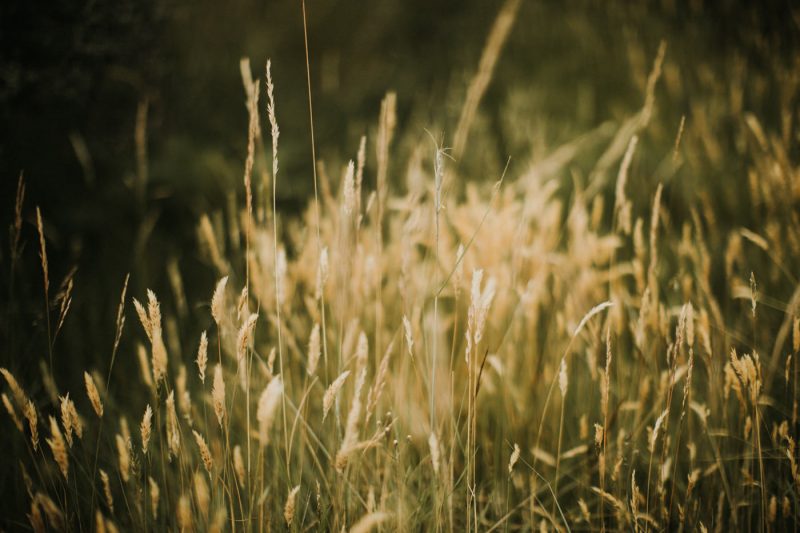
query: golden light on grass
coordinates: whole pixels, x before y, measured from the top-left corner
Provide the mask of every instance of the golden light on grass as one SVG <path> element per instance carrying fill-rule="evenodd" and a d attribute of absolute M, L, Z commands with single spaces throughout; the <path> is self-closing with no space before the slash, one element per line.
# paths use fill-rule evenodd
<path fill-rule="evenodd" d="M 89 398 L 91 406 L 98 417 L 102 418 L 104 411 L 101 399 L 93 378 L 88 372 L 84 372 L 84 381 L 88 398 Z"/>
<path fill-rule="evenodd" d="M 292 214 L 280 209 L 278 131 L 272 63 L 257 77 L 247 59 L 240 63 L 247 114 L 244 179 L 237 179 L 227 211 L 197 214 L 199 258 L 207 266 L 205 286 L 169 258 L 152 277 L 133 271 L 131 287 L 171 285 L 173 292 L 131 301 L 143 329 L 123 332 L 128 277 L 107 318 L 112 356 L 98 355 L 91 368 L 60 373 L 15 361 L 0 369 L 9 431 L 28 521 L 33 529 L 163 530 L 430 531 L 617 530 L 792 529 L 800 481 L 798 462 L 800 291 L 792 266 L 800 262 L 798 169 L 793 108 L 800 86 L 774 65 L 722 84 L 706 73 L 699 77 L 715 87 L 716 103 L 686 101 L 690 109 L 675 114 L 661 104 L 688 86 L 687 70 L 666 55 L 666 45 L 628 49 L 640 107 L 558 147 L 536 136 L 530 163 L 508 165 L 498 182 L 475 170 L 469 160 L 492 141 L 480 105 L 522 2 L 507 0 L 490 33 L 477 71 L 451 107 L 455 148 L 408 133 L 408 95 L 389 91 L 376 108 L 377 125 L 347 135 L 347 153 L 314 159 L 315 198 Z M 32 260 L 38 251 L 48 308 L 59 312 L 56 333 L 68 331 L 83 280 L 67 276 L 58 297 L 49 301 L 50 276 L 56 272 L 56 235 L 31 208 Z M 759 90 L 780 95 L 781 124 L 725 108 L 759 103 Z M 726 152 L 744 168 L 723 193 L 704 174 Z M 11 234 L 14 260 L 23 260 L 24 183 L 20 179 Z M 48 331 L 46 340 L 66 370 L 64 339 Z M 511 111 L 499 117 L 527 133 L 532 127 Z M 303 180 L 292 161 L 280 175 Z M 43 339 L 46 319 L 37 304 L 39 333 Z M 260 119 L 268 122 L 270 139 L 262 138 Z M 39 448 L 39 430 L 45 431 L 47 447 Z M 124 359 L 127 376 L 112 363 Z"/>

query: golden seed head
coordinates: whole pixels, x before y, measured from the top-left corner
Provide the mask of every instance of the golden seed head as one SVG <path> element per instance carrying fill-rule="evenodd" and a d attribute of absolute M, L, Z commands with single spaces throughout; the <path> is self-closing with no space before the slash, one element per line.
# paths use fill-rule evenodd
<path fill-rule="evenodd" d="M 88 397 L 93 408 L 98 417 L 103 417 L 103 406 L 93 378 L 88 372 L 84 372 L 84 379 Z"/>

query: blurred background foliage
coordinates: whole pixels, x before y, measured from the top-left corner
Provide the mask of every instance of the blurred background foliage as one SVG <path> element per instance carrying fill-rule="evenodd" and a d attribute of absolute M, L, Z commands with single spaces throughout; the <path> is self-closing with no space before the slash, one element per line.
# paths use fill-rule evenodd
<path fill-rule="evenodd" d="M 55 347 L 56 376 L 106 360 L 110 354 L 119 295 L 127 272 L 132 273 L 128 295 L 142 296 L 147 286 L 169 295 L 168 264 L 180 270 L 190 309 L 180 323 L 183 338 L 193 338 L 209 322 L 206 303 L 213 286 L 213 271 L 201 259 L 194 232 L 201 213 L 219 214 L 243 195 L 242 176 L 246 151 L 247 115 L 239 68 L 240 57 L 251 57 L 254 74 L 262 78 L 266 59 L 272 58 L 281 138 L 277 204 L 284 214 L 298 213 L 313 193 L 301 10 L 299 1 L 53 0 L 47 2 L 11 0 L 0 5 L 0 164 L 3 226 L 11 226 L 18 175 L 24 171 L 26 188 L 22 261 L 13 267 L 6 236 L 0 254 L 4 318 L 0 323 L 3 350 L 0 361 L 26 383 L 38 383 L 35 361 L 47 356 L 46 336 L 30 333 L 45 325 L 34 206 L 41 206 L 54 287 L 76 266 L 72 309 Z M 720 217 L 735 217 L 745 226 L 749 212 L 742 179 L 747 162 L 732 127 L 744 111 L 754 112 L 768 128 L 781 130 L 784 84 L 772 83 L 776 71 L 793 84 L 797 79 L 798 12 L 788 0 L 611 2 L 595 0 L 524 0 L 476 119 L 465 155 L 457 164 L 462 179 L 493 182 L 511 157 L 511 174 L 608 121 L 616 127 L 641 108 L 647 76 L 661 40 L 668 44 L 664 75 L 656 91 L 657 115 L 640 142 L 661 147 L 670 145 L 684 115 L 700 137 L 716 139 L 702 160 L 690 160 L 679 171 L 688 177 L 668 191 L 671 196 L 714 194 Z M 307 11 L 318 157 L 333 176 L 357 152 L 360 135 L 368 135 L 367 190 L 374 186 L 374 134 L 382 96 L 390 89 L 398 94 L 398 131 L 392 151 L 392 187 L 401 192 L 405 165 L 414 147 L 428 141 L 425 129 L 449 141 L 491 25 L 502 4 L 499 0 L 423 1 L 308 0 Z M 633 168 L 643 195 L 669 155 L 640 150 Z M 583 151 L 563 178 L 566 190 L 585 179 L 603 147 Z M 137 123 L 147 151 L 137 153 Z M 132 344 L 122 349 L 133 369 Z M 748 87 L 741 95 L 731 95 L 732 87 Z M 696 190 L 693 180 L 702 177 L 704 190 Z"/>

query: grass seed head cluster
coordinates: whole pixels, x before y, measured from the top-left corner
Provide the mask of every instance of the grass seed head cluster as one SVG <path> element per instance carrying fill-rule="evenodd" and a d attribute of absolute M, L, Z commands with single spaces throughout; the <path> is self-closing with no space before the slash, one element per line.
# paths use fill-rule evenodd
<path fill-rule="evenodd" d="M 20 382 L 4 367 L 3 404 L 16 432 L 3 437 L 27 450 L 14 469 L 25 484 L 28 506 L 18 518 L 36 531 L 55 529 L 223 531 L 517 530 L 782 529 L 796 526 L 800 480 L 797 457 L 800 233 L 796 105 L 786 102 L 778 131 L 739 108 L 745 79 L 721 96 L 748 164 L 739 215 L 696 174 L 699 193 L 687 202 L 676 169 L 713 165 L 724 157 L 713 129 L 724 113 L 718 107 L 694 109 L 690 116 L 659 117 L 657 84 L 681 84 L 662 44 L 645 83 L 641 109 L 613 130 L 602 128 L 490 180 L 468 179 L 456 158 L 484 137 L 469 132 L 519 2 L 510 0 L 493 28 L 455 132 L 453 154 L 423 138 L 408 162 L 391 161 L 398 95 L 389 92 L 382 104 L 375 139 L 364 135 L 337 177 L 318 167 L 318 195 L 300 215 L 286 216 L 276 209 L 280 119 L 280 81 L 274 84 L 268 62 L 262 82 L 241 62 L 249 119 L 241 208 L 228 217 L 204 216 L 198 221 L 198 247 L 219 281 L 209 288 L 203 333 L 189 345 L 175 342 L 173 308 L 148 289 L 142 302 L 122 294 L 112 358 L 82 372 L 85 390 L 57 390 L 44 365 L 44 385 Z M 572 160 L 587 150 L 586 138 L 603 147 L 591 172 L 564 185 Z M 137 361 L 141 375 L 111 382 L 114 357 Z M 46 299 L 50 286 L 42 213 L 35 209 Z M 637 156 L 665 158 L 653 180 L 637 174 Z M 16 212 L 24 210 L 24 182 L 20 180 Z M 133 310 L 142 328 L 123 327 Z M 128 420 L 141 422 L 136 440 L 128 430 Z M 797 101 L 797 84 L 781 87 Z M 272 186 L 253 190 L 255 176 Z M 62 299 L 61 324 L 70 305 Z"/>

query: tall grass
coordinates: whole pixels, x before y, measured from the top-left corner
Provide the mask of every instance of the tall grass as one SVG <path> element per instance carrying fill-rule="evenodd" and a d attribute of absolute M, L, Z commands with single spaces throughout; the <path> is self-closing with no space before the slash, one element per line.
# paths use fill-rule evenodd
<path fill-rule="evenodd" d="M 219 281 L 207 289 L 206 331 L 183 350 L 171 309 L 152 290 L 128 302 L 126 278 L 108 367 L 82 369 L 86 390 L 60 390 L 53 378 L 51 353 L 40 383 L 20 383 L 10 371 L 1 369 L 8 391 L 1 398 L 15 430 L 3 438 L 26 452 L 13 461 L 29 506 L 7 522 L 15 528 L 81 530 L 334 531 L 655 530 L 796 529 L 799 492 L 797 358 L 800 351 L 800 287 L 794 272 L 800 262 L 800 230 L 795 108 L 783 108 L 789 124 L 774 132 L 752 114 L 734 115 L 736 134 L 749 163 L 741 180 L 750 210 L 729 218 L 704 177 L 675 174 L 681 165 L 714 163 L 713 109 L 692 116 L 664 117 L 657 115 L 657 86 L 669 59 L 664 43 L 654 56 L 639 110 L 608 135 L 599 130 L 588 135 L 604 146 L 586 180 L 570 170 L 571 160 L 590 148 L 581 139 L 526 165 L 512 164 L 487 184 L 457 164 L 445 168 L 446 144 L 419 140 L 403 175 L 400 162 L 391 162 L 398 96 L 390 92 L 382 103 L 375 139 L 363 139 L 338 179 L 314 170 L 314 198 L 298 216 L 280 218 L 276 192 L 279 162 L 277 111 L 282 88 L 266 66 L 263 81 L 253 81 L 249 62 L 241 62 L 250 118 L 242 206 L 231 218 L 205 216 L 198 221 L 199 249 Z M 520 2 L 509 0 L 499 15 L 458 120 L 453 155 L 479 147 L 484 138 L 469 131 Z M 45 227 L 35 209 L 44 282 L 47 347 L 53 350 Z M 264 83 L 271 140 L 269 153 L 260 142 L 259 87 Z M 141 376 L 111 379 L 118 356 L 138 360 Z M 252 193 L 252 176 L 259 171 L 272 180 L 271 196 Z M 639 157 L 665 159 L 652 180 L 640 173 Z M 17 258 L 25 184 L 20 180 L 13 250 Z M 244 257 L 223 254 L 232 247 L 219 236 L 244 240 Z M 69 309 L 71 285 L 61 298 L 60 325 Z M 142 327 L 122 330 L 133 307 Z M 173 286 L 182 286 L 180 268 L 169 266 Z M 255 216 L 257 202 L 272 206 L 267 217 Z M 311 155 L 317 163 L 311 112 Z M 697 186 L 697 195 L 678 194 Z"/>

